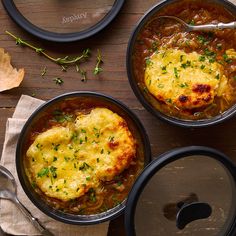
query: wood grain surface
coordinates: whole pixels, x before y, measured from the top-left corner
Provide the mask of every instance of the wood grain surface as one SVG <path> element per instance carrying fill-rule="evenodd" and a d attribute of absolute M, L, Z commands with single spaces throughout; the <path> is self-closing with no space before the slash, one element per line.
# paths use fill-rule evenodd
<path fill-rule="evenodd" d="M 0 152 L 1 152 L 4 140 L 5 129 L 5 125 L 7 118 L 11 117 L 18 100 L 22 94 L 33 95 L 37 98 L 47 100 L 63 93 L 74 91 L 95 91 L 110 95 L 124 103 L 137 114 L 145 127 L 150 139 L 152 150 L 153 158 L 157 158 L 161 154 L 174 148 L 192 145 L 202 145 L 215 148 L 223 152 L 236 162 L 236 140 L 235 136 L 236 128 L 236 118 L 233 118 L 221 124 L 212 127 L 197 129 L 187 129 L 174 126 L 157 119 L 144 109 L 135 96 L 129 84 L 126 72 L 126 64 L 125 66 L 127 44 L 131 33 L 134 27 L 142 16 L 148 9 L 159 1 L 157 0 L 127 0 L 119 15 L 115 19 L 108 27 L 98 34 L 86 40 L 73 43 L 61 44 L 53 43 L 40 40 L 30 35 L 16 25 L 7 14 L 0 2 L 0 20 L 1 24 L 0 33 L 0 47 L 4 48 L 12 57 L 12 64 L 17 68 L 25 68 L 26 73 L 25 78 L 20 87 L 0 93 Z M 56 57 L 61 57 L 67 55 L 71 56 L 80 54 L 84 48 L 91 48 L 92 52 L 92 56 L 89 61 L 81 65 L 82 68 L 87 70 L 88 81 L 84 83 L 74 67 L 69 68 L 66 72 L 62 72 L 60 67 L 28 48 L 16 46 L 14 40 L 4 32 L 7 30 L 35 45 L 45 49 L 50 54 Z M 123 220 L 122 216 L 111 222 L 109 230 L 109 236 L 125 236 Z M 98 76 L 94 76 L 92 72 L 96 62 L 97 49 L 101 50 L 104 62 L 103 66 L 103 72 Z M 48 18 L 43 16 L 47 11 L 46 5 L 40 9 L 41 13 L 41 20 L 46 24 Z M 60 86 L 53 81 L 54 77 L 59 77 L 64 80 L 64 84 Z M 16 1 L 21 3 L 21 7 L 30 11 L 26 4 L 33 1 Z M 41 72 L 46 65 L 47 71 L 46 75 L 42 79 Z M 67 11 L 66 15 L 71 15 Z M 236 0 L 232 1 L 236 4 Z M 35 17 L 32 13 L 31 17 Z"/>

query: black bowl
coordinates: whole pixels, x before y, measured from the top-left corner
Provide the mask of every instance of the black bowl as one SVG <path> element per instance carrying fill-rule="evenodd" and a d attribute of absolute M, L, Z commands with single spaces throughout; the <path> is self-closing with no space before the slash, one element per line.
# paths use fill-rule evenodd
<path fill-rule="evenodd" d="M 143 126 L 135 114 L 126 106 L 113 98 L 98 93 L 88 92 L 74 92 L 61 95 L 45 103 L 34 112 L 27 121 L 22 130 L 17 144 L 16 157 L 16 167 L 19 179 L 23 189 L 28 197 L 35 205 L 39 209 L 47 215 L 62 222 L 70 224 L 86 225 L 99 223 L 113 219 L 122 214 L 125 208 L 125 200 L 117 206 L 102 213 L 91 215 L 75 215 L 62 212 L 53 208 L 44 201 L 36 192 L 31 185 L 26 174 L 24 166 L 24 157 L 30 132 L 38 122 L 43 122 L 41 118 L 45 115 L 45 112 L 50 111 L 66 100 L 71 99 L 79 99 L 80 104 L 88 103 L 92 103 L 96 106 L 105 107 L 115 112 L 125 119 L 131 131 L 138 143 L 137 155 L 144 160 L 144 166 L 151 160 L 151 150 L 148 137 Z"/>
<path fill-rule="evenodd" d="M 126 57 L 126 63 L 128 78 L 131 86 L 136 96 L 145 108 L 156 117 L 175 125 L 185 127 L 203 127 L 217 124 L 222 122 L 234 116 L 236 112 L 236 104 L 234 105 L 223 113 L 216 116 L 208 119 L 196 120 L 186 120 L 173 117 L 167 115 L 163 113 L 154 107 L 142 90 L 138 85 L 138 81 L 135 77 L 133 70 L 132 59 L 134 50 L 134 46 L 140 32 L 143 28 L 150 20 L 153 16 L 157 14 L 158 12 L 166 7 L 180 1 L 176 0 L 165 0 L 152 7 L 149 11 L 147 11 L 137 24 L 134 30 L 131 35 L 128 45 Z M 217 4 L 223 7 L 236 16 L 236 6 L 232 3 L 226 0 L 207 0 L 201 2 L 208 2 L 213 4 Z"/>

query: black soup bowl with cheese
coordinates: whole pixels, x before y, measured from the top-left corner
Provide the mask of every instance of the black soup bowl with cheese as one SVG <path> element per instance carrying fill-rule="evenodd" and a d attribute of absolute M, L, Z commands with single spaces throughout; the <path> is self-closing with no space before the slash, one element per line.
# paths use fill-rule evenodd
<path fill-rule="evenodd" d="M 151 158 L 150 144 L 147 135 L 142 125 L 134 113 L 130 111 L 127 107 L 115 99 L 101 94 L 89 92 L 74 92 L 59 96 L 45 103 L 34 112 L 28 120 L 23 128 L 19 138 L 16 154 L 16 166 L 19 179 L 22 186 L 29 199 L 43 212 L 54 219 L 71 224 L 94 224 L 113 219 L 123 212 L 128 194 L 137 177 Z"/>
<path fill-rule="evenodd" d="M 131 36 L 128 47 L 127 54 L 127 68 L 129 80 L 132 88 L 134 92 L 144 107 L 157 117 L 165 120 L 173 124 L 186 127 L 198 127 L 207 126 L 221 122 L 235 114 L 236 110 L 235 104 L 236 98 L 236 29 L 229 29 L 210 31 L 202 31 L 186 32 L 183 26 L 178 21 L 161 17 L 159 16 L 175 16 L 192 25 L 212 24 L 221 22 L 226 23 L 231 22 L 236 20 L 236 6 L 231 2 L 224 0 L 185 0 L 181 1 L 173 0 L 167 0 L 158 4 L 148 11 L 140 21 Z"/>

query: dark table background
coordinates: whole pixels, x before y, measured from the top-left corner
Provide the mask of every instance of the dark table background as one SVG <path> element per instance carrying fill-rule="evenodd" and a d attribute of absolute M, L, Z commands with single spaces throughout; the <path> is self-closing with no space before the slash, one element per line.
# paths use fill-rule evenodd
<path fill-rule="evenodd" d="M 0 153 L 3 146 L 5 131 L 5 125 L 7 118 L 12 116 L 18 100 L 22 94 L 30 95 L 34 94 L 36 98 L 47 100 L 66 92 L 85 90 L 100 92 L 110 95 L 128 105 L 137 115 L 144 125 L 150 138 L 152 150 L 153 158 L 157 158 L 162 153 L 174 148 L 191 145 L 202 145 L 212 147 L 218 149 L 226 154 L 234 161 L 236 161 L 236 139 L 235 135 L 236 127 L 236 117 L 222 124 L 213 127 L 197 129 L 187 129 L 173 126 L 157 119 L 145 110 L 135 97 L 130 87 L 127 76 L 125 62 L 127 44 L 131 33 L 134 27 L 144 12 L 159 1 L 155 0 L 126 0 L 124 6 L 119 14 L 116 18 L 105 30 L 89 39 L 74 43 L 61 44 L 46 42 L 38 39 L 25 32 L 14 23 L 8 16 L 0 2 L 0 47 L 4 48 L 12 57 L 12 64 L 17 68 L 25 68 L 26 73 L 25 78 L 20 87 L 0 93 Z M 8 30 L 33 44 L 43 48 L 50 54 L 59 57 L 65 55 L 79 55 L 83 49 L 89 47 L 94 54 L 90 60 L 83 65 L 88 72 L 88 81 L 85 83 L 81 82 L 79 74 L 72 67 L 66 72 L 61 72 L 61 68 L 29 49 L 16 46 L 14 40 L 4 32 Z M 110 223 L 109 232 L 109 236 L 120 236 L 125 235 L 122 216 Z M 102 66 L 104 71 L 97 77 L 91 74 L 95 64 L 97 48 L 101 50 L 103 56 L 104 62 Z M 60 77 L 65 81 L 62 86 L 57 85 L 51 80 L 55 77 Z M 47 66 L 47 73 L 44 80 L 41 76 L 41 71 L 44 66 Z M 26 8 L 29 1 L 25 1 Z M 42 12 L 47 10 L 42 8 Z"/>

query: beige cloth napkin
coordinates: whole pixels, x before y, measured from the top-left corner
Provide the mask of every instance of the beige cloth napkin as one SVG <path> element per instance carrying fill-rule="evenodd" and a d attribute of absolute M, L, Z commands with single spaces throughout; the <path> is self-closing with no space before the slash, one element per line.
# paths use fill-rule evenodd
<path fill-rule="evenodd" d="M 24 95 L 22 95 L 16 107 L 13 117 L 8 119 L 6 126 L 5 142 L 4 143 L 2 155 L 0 162 L 0 164 L 6 167 L 13 174 L 16 179 L 17 184 L 18 188 L 17 190 L 19 199 L 27 208 L 31 212 L 33 216 L 37 218 L 52 232 L 57 236 L 65 236 L 69 235 L 78 236 L 106 236 L 108 231 L 109 222 L 95 225 L 93 226 L 81 226 L 65 224 L 57 221 L 47 216 L 35 207 L 33 203 L 28 199 L 20 185 L 17 175 L 15 167 L 15 153 L 18 136 L 23 126 L 27 119 L 37 107 L 39 107 L 44 101 L 37 99 Z M 7 200 L 0 200 L 0 225 L 4 232 L 15 235 L 39 235 L 38 231 L 36 230 L 22 214 L 20 210 L 11 202 Z"/>

